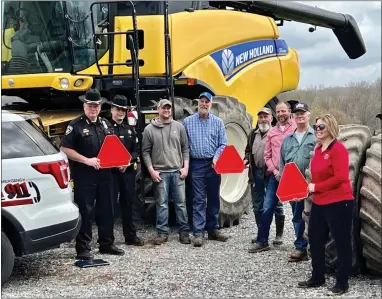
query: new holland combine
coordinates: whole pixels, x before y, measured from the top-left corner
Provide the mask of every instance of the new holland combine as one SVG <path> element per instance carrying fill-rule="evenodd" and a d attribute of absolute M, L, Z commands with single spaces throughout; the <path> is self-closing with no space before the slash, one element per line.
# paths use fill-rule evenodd
<path fill-rule="evenodd" d="M 97 87 L 105 98 L 110 98 L 116 93 L 126 95 L 131 102 L 130 120 L 135 121 L 139 145 L 145 125 L 156 115 L 156 102 L 165 96 L 173 101 L 174 118 L 180 121 L 197 110 L 197 95 L 207 90 L 214 95 L 212 112 L 224 120 L 229 143 L 234 145 L 243 156 L 248 133 L 256 123 L 257 111 L 266 104 L 274 113 L 278 94 L 297 89 L 300 75 L 298 53 L 279 37 L 279 27 L 291 20 L 312 25 L 310 32 L 319 26 L 331 30 L 350 59 L 357 59 L 367 52 L 356 22 L 352 16 L 328 11 L 294 2 L 257 1 L 118 1 L 90 2 L 86 1 L 2 1 L 3 28 L 2 35 L 2 85 L 3 107 L 24 111 L 32 111 L 40 115 L 45 132 L 58 143 L 69 121 L 82 113 L 81 102 L 77 99 L 90 87 Z M 358 204 L 354 219 L 354 232 L 355 252 L 363 254 L 369 269 L 382 269 L 381 246 L 381 196 L 379 187 L 381 182 L 380 150 L 381 135 L 371 137 L 370 128 L 356 125 L 342 127 L 343 140 L 351 151 L 351 171 Z M 241 174 L 223 175 L 221 189 L 221 226 L 236 225 L 249 206 L 251 193 L 246 170 Z M 138 201 L 144 205 L 152 204 L 151 181 L 143 167 L 137 177 Z M 328 256 L 328 268 L 335 267 L 335 254 L 330 237 L 327 248 Z M 308 200 L 305 214 L 308 221 L 310 207 Z M 361 265 L 361 255 L 357 255 L 356 265 Z M 108 114 L 107 106 L 102 113 Z"/>

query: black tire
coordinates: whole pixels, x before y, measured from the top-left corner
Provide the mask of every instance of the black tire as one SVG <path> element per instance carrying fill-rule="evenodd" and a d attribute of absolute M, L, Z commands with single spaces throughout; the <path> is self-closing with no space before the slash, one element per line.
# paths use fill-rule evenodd
<path fill-rule="evenodd" d="M 11 274 L 14 266 L 14 261 L 15 257 L 14 254 L 13 247 L 7 236 L 6 236 L 4 232 L 1 232 L 1 285 L 2 285 L 7 281 Z"/>
<path fill-rule="evenodd" d="M 366 269 L 373 274 L 382 275 L 382 237 L 381 220 L 382 213 L 381 190 L 381 134 L 372 137 L 370 147 L 366 152 L 366 163 L 362 171 L 363 175 L 362 186 L 360 190 L 360 218 L 361 226 L 360 239 L 361 237 L 363 247 L 362 252 L 366 262 Z"/>
<path fill-rule="evenodd" d="M 222 119 L 227 129 L 235 127 L 237 129 L 242 131 L 246 139 L 252 127 L 252 116 L 246 112 L 246 106 L 234 98 L 223 96 L 214 96 L 211 112 Z M 248 179 L 247 169 L 240 175 L 240 184 L 243 185 L 241 179 L 245 180 L 245 184 L 238 199 L 233 202 L 228 202 L 222 194 L 223 186 L 221 190 L 219 223 L 221 227 L 228 227 L 238 224 L 242 216 L 247 210 L 251 201 L 251 196 L 250 187 L 247 183 Z M 182 121 L 188 116 L 196 112 L 197 113 L 198 101 L 179 97 L 175 99 L 175 110 L 176 120 Z M 245 148 L 238 148 L 236 143 L 235 146 L 241 156 L 243 156 Z M 228 134 L 228 144 L 232 144 L 232 143 Z M 223 185 L 224 175 L 222 175 L 222 187 Z"/>
<path fill-rule="evenodd" d="M 371 134 L 370 130 L 367 126 L 357 125 L 345 125 L 340 127 L 340 137 L 337 139 L 344 144 L 349 153 L 349 164 L 350 177 L 355 198 L 356 198 L 353 220 L 352 231 L 352 274 L 357 274 L 362 271 L 362 257 L 360 254 L 361 242 L 359 236 L 358 195 L 360 169 L 364 162 L 366 149 L 370 146 Z M 327 272 L 335 272 L 337 268 L 337 253 L 334 240 L 331 234 L 329 234 L 325 253 L 325 263 Z M 305 202 L 303 217 L 306 223 L 306 226 L 304 236 L 308 239 L 309 237 L 307 233 L 311 207 L 311 198 L 307 198 Z M 310 170 L 307 171 L 308 181 L 310 180 Z"/>

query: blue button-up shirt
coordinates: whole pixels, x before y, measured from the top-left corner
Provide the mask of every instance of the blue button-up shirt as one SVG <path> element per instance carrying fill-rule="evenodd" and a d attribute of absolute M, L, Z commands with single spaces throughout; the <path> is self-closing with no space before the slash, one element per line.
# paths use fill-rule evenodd
<path fill-rule="evenodd" d="M 198 112 L 184 119 L 184 126 L 186 130 L 188 137 L 189 141 L 190 155 L 193 158 L 212 158 L 216 160 L 219 158 L 223 150 L 227 144 L 227 137 L 223 121 L 218 117 L 210 113 L 209 113 L 207 118 L 201 118 Z"/>

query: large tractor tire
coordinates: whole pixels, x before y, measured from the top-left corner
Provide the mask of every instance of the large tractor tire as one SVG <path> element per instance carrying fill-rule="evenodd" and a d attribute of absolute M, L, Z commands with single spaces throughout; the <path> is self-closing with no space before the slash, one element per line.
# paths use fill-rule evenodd
<path fill-rule="evenodd" d="M 366 269 L 372 273 L 380 276 L 382 273 L 382 240 L 381 236 L 382 232 L 381 223 L 382 219 L 381 184 L 381 133 L 376 136 L 373 136 L 371 140 L 371 146 L 366 153 L 366 163 L 362 171 L 363 175 L 362 186 L 360 190 L 360 215 L 361 228 L 360 237 L 362 241 L 363 250 L 362 248 L 363 256 L 366 261 Z"/>
<path fill-rule="evenodd" d="M 349 165 L 350 177 L 354 195 L 356 199 L 353 219 L 352 232 L 352 274 L 358 274 L 362 269 L 362 258 L 360 254 L 361 242 L 359 236 L 359 217 L 358 213 L 359 209 L 358 196 L 360 185 L 360 169 L 364 162 L 366 150 L 370 146 L 371 134 L 370 130 L 367 126 L 359 125 L 344 125 L 340 127 L 340 137 L 337 139 L 344 144 L 349 153 Z M 325 261 L 327 272 L 335 272 L 337 268 L 337 253 L 334 240 L 331 234 L 329 234 L 325 253 L 326 256 Z M 305 236 L 308 240 L 308 225 L 310 216 L 310 212 L 312 204 L 312 199 L 309 197 L 305 202 L 303 217 L 306 223 Z M 307 174 L 308 181 L 310 181 L 310 172 L 308 169 Z"/>
<path fill-rule="evenodd" d="M 219 221 L 221 227 L 229 227 L 239 223 L 241 217 L 247 210 L 251 201 L 251 194 L 250 187 L 248 183 L 248 170 L 246 169 L 242 174 L 232 174 L 222 175 L 220 194 L 220 210 Z M 243 159 L 247 141 L 247 137 L 252 127 L 252 116 L 246 112 L 246 107 L 235 98 L 223 96 L 214 96 L 211 113 L 219 117 L 224 121 L 229 145 L 234 145 L 239 154 Z M 198 111 L 198 101 L 184 98 L 175 98 L 175 114 L 177 120 L 182 121 L 188 116 Z"/>

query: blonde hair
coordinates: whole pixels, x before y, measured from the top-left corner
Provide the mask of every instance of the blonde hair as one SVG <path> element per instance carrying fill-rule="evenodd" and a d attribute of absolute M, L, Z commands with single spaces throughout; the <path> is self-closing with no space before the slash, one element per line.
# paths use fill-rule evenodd
<path fill-rule="evenodd" d="M 315 123 L 316 122 L 319 120 L 323 121 L 326 125 L 328 130 L 328 133 L 334 138 L 338 138 L 339 136 L 339 126 L 334 116 L 330 114 L 326 114 L 316 117 Z"/>

